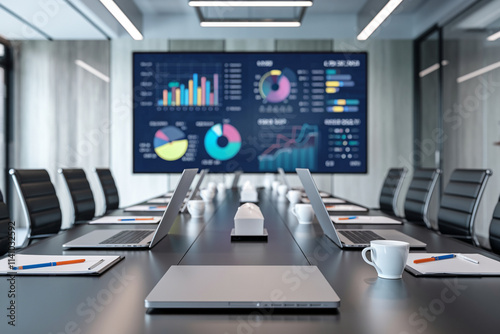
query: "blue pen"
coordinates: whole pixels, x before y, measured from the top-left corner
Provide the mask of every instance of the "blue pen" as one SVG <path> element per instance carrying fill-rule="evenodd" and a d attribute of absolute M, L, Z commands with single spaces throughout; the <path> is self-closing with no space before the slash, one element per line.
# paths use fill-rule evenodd
<path fill-rule="evenodd" d="M 52 262 L 36 264 L 13 267 L 13 270 L 19 270 L 32 269 L 46 267 L 56 266 L 73 264 L 85 262 L 85 259 L 75 259 L 77 260 L 60 261 L 56 262 Z"/>
<path fill-rule="evenodd" d="M 355 216 L 352 216 L 348 217 L 341 217 L 337 219 L 339 220 L 349 220 L 356 219 L 359 217 Z"/>
<path fill-rule="evenodd" d="M 421 263 L 435 261 L 441 260 L 454 258 L 455 256 L 455 254 L 447 254 L 449 255 L 434 256 L 434 257 L 419 259 L 414 260 L 414 263 L 419 264 L 417 263 Z"/>

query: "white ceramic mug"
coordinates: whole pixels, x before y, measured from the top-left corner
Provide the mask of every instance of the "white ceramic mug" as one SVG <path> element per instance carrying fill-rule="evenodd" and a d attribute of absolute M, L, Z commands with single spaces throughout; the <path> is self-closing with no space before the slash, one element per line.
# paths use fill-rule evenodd
<path fill-rule="evenodd" d="M 278 195 L 280 200 L 285 200 L 286 202 L 286 197 L 288 190 L 288 189 L 287 185 L 281 184 L 283 185 L 278 186 Z"/>
<path fill-rule="evenodd" d="M 203 216 L 205 209 L 205 202 L 202 200 L 189 200 L 187 204 L 187 208 L 192 218 L 198 218 Z"/>
<path fill-rule="evenodd" d="M 378 274 L 378 277 L 388 279 L 401 279 L 405 267 L 410 247 L 408 242 L 389 240 L 374 240 L 370 242 L 370 247 L 363 248 L 362 255 L 364 261 L 375 268 Z M 366 253 L 371 250 L 371 261 L 367 258 Z"/>
<path fill-rule="evenodd" d="M 217 192 L 217 185 L 216 183 L 212 181 L 213 182 L 209 182 L 207 185 L 207 189 L 209 189 L 213 191 L 213 192 Z"/>
<path fill-rule="evenodd" d="M 200 195 L 203 200 L 208 203 L 208 202 L 212 202 L 213 199 L 215 195 L 215 191 L 214 193 L 211 189 L 203 189 L 200 191 Z"/>
<path fill-rule="evenodd" d="M 219 182 L 217 185 L 217 192 L 220 194 L 225 194 L 226 192 L 226 187 L 224 183 L 223 182 Z"/>
<path fill-rule="evenodd" d="M 273 181 L 271 186 L 273 194 L 274 192 L 275 194 L 278 190 L 278 186 L 279 188 L 280 182 L 278 181 Z"/>
<path fill-rule="evenodd" d="M 302 198 L 302 192 L 298 190 L 291 190 L 289 191 L 288 192 L 286 198 L 293 204 L 300 203 Z"/>
<path fill-rule="evenodd" d="M 267 189 L 271 189 L 273 181 L 275 181 L 275 177 L 274 174 L 266 173 L 264 180 L 264 187 Z"/>
<path fill-rule="evenodd" d="M 314 211 L 311 204 L 296 203 L 294 207 L 293 206 L 292 212 L 297 218 L 300 224 L 311 224 L 313 220 L 314 216 Z"/>

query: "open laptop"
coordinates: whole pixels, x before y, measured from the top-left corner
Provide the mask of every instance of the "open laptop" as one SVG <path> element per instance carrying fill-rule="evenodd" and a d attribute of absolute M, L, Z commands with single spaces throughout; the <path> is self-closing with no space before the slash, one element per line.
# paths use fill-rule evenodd
<path fill-rule="evenodd" d="M 369 246 L 371 240 L 396 240 L 408 242 L 411 248 L 425 248 L 426 244 L 403 233 L 392 229 L 342 229 L 337 231 L 322 200 L 316 185 L 309 170 L 297 168 L 296 171 L 304 187 L 322 229 L 325 235 L 341 248 L 363 248 Z"/>
<path fill-rule="evenodd" d="M 174 192 L 174 194 L 161 219 L 156 229 L 142 229 L 120 230 L 116 229 L 100 230 L 96 230 L 82 236 L 64 244 L 62 248 L 130 248 L 149 249 L 153 247 L 168 234 L 178 214 L 180 208 L 194 178 L 197 173 L 198 169 L 185 169 Z"/>
<path fill-rule="evenodd" d="M 283 182 L 287 187 L 289 189 L 298 190 L 303 191 L 303 188 L 297 187 L 291 187 L 291 185 L 289 181 L 283 168 L 279 167 L 280 168 L 277 168 L 279 174 Z"/>
<path fill-rule="evenodd" d="M 202 183 L 204 178 L 208 172 L 208 169 L 204 169 L 200 172 L 198 180 L 193 188 L 190 192 L 188 197 L 185 199 L 184 204 L 180 210 L 181 213 L 185 213 L 187 210 L 187 205 L 189 201 L 195 198 L 196 198 L 198 191 Z"/>
<path fill-rule="evenodd" d="M 236 189 L 238 188 L 239 180 L 243 172 L 241 171 L 235 171 L 234 174 L 233 183 L 232 181 L 231 189 Z"/>
<path fill-rule="evenodd" d="M 145 299 L 145 308 L 162 309 L 293 309 L 308 309 L 312 310 L 338 308 L 341 300 L 316 266 L 269 266 L 191 265 L 173 265 L 165 274 Z M 278 297 L 276 291 L 280 292 Z"/>

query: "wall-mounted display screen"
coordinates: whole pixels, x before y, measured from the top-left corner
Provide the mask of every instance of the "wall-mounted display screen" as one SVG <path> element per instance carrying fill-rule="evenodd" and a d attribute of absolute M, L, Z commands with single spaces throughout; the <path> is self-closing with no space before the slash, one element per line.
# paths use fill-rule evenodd
<path fill-rule="evenodd" d="M 308 168 L 315 173 L 367 173 L 367 53 L 160 53 L 134 53 L 133 62 L 134 112 L 133 167 L 134 173 L 164 173 L 181 172 L 185 168 L 207 168 L 212 172 L 232 172 L 239 169 L 249 173 L 276 172 L 278 166 L 291 173 L 297 168 Z"/>

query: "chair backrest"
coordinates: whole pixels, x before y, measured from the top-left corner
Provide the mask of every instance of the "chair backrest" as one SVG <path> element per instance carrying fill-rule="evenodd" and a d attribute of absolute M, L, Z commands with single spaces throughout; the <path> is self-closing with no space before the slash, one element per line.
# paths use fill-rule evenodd
<path fill-rule="evenodd" d="M 11 169 L 9 172 L 13 179 L 15 187 L 20 199 L 29 227 L 28 238 L 51 235 L 58 233 L 61 227 L 62 217 L 59 200 L 58 200 L 55 189 L 46 170 L 40 169 L 23 170 L 19 169 Z"/>
<path fill-rule="evenodd" d="M 63 176 L 72 200 L 74 211 L 74 221 L 88 221 L 95 217 L 95 203 L 93 194 L 85 173 L 83 169 L 59 169 L 58 172 Z"/>
<path fill-rule="evenodd" d="M 394 216 L 399 216 L 397 211 L 397 203 L 400 191 L 406 175 L 408 169 L 404 168 L 391 168 L 388 172 L 383 184 L 379 200 L 379 204 L 380 210 Z"/>
<path fill-rule="evenodd" d="M 495 208 L 490 226 L 489 232 L 490 238 L 490 243 L 491 249 L 495 252 L 500 254 L 500 199 Z"/>
<path fill-rule="evenodd" d="M 429 228 L 433 228 L 427 216 L 431 198 L 442 170 L 436 169 L 428 169 L 416 169 L 414 172 L 413 177 L 408 190 L 404 206 L 405 218 L 407 221 L 425 225 Z"/>
<path fill-rule="evenodd" d="M 3 197 L 0 191 L 0 256 L 1 256 L 7 253 L 9 249 L 9 229 L 10 219 L 7 205 L 3 201 Z"/>
<path fill-rule="evenodd" d="M 118 209 L 119 205 L 119 197 L 117 188 L 110 170 L 108 169 L 100 168 L 95 170 L 97 174 L 104 194 L 106 206 L 106 211 Z"/>
<path fill-rule="evenodd" d="M 460 239 L 472 239 L 476 244 L 477 242 L 474 238 L 474 222 L 478 207 L 489 177 L 493 173 L 488 169 L 455 169 L 452 173 L 449 181 L 444 190 L 438 214 L 438 228 L 441 233 L 450 235 Z"/>

